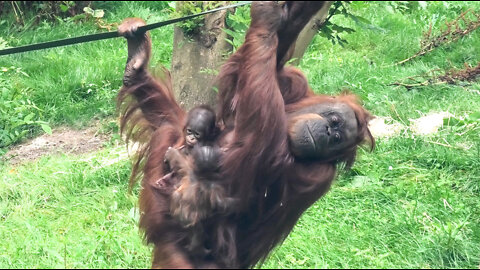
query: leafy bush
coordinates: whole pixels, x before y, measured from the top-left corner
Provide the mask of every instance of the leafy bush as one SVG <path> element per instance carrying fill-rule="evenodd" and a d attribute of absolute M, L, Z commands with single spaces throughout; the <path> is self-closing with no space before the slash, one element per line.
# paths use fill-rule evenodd
<path fill-rule="evenodd" d="M 243 44 L 246 32 L 250 24 L 250 6 L 243 6 L 235 8 L 235 13 L 229 13 L 226 19 L 226 23 L 227 27 L 223 30 L 229 35 L 229 39 L 228 37 L 226 41 L 232 45 L 234 52 L 242 44 Z"/>
<path fill-rule="evenodd" d="M 77 14 L 82 12 L 83 8 L 90 5 L 92 1 L 0 1 L 0 14 L 6 14 L 13 13 L 17 22 L 24 25 L 25 21 L 26 13 L 34 14 L 37 19 L 42 19 L 44 18 L 53 21 L 59 16 L 60 17 L 73 16 Z"/>
<path fill-rule="evenodd" d="M 199 1 L 185 1 L 177 4 L 172 2 L 170 5 L 170 9 L 172 12 L 170 16 L 173 18 L 178 18 L 200 13 L 204 11 L 210 10 L 222 6 L 225 2 L 215 1 L 205 1 L 207 2 Z M 204 16 L 201 16 L 186 20 L 178 23 L 178 25 L 183 31 L 187 35 L 192 36 L 198 34 L 204 24 Z"/>
<path fill-rule="evenodd" d="M 45 121 L 40 121 L 42 112 L 32 101 L 27 98 L 29 93 L 30 88 L 24 88 L 20 86 L 16 86 L 14 78 L 20 76 L 29 76 L 19 68 L 11 67 L 0 67 L 0 148 L 10 145 L 18 141 L 29 133 L 34 131 L 36 127 L 40 126 L 46 133 L 51 133 L 51 130 Z"/>

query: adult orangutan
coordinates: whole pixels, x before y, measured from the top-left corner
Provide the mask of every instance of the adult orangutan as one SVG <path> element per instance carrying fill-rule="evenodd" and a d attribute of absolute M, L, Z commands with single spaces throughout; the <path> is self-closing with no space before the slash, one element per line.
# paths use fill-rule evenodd
<path fill-rule="evenodd" d="M 128 137 L 141 145 L 132 173 L 132 180 L 143 175 L 139 201 L 141 214 L 139 227 L 145 232 L 146 242 L 154 244 L 152 267 L 179 268 L 202 268 L 211 267 L 234 268 L 248 268 L 263 260 L 275 246 L 282 242 L 306 209 L 328 191 L 336 173 L 337 164 L 346 162 L 347 168 L 353 164 L 358 146 L 363 142 L 369 142 L 373 148 L 374 140 L 366 126 L 371 115 L 360 106 L 354 95 L 327 96 L 315 95 L 309 87 L 306 79 L 299 70 L 284 65 L 298 34 L 308 21 L 322 6 L 324 2 L 253 2 L 251 8 L 251 24 L 243 44 L 222 67 L 217 79 L 219 92 L 217 120 L 220 131 L 214 143 L 221 149 L 217 177 L 227 196 L 238 201 L 232 211 L 216 213 L 200 221 L 203 229 L 202 241 L 196 244 L 201 251 L 191 250 L 192 234 L 172 213 L 170 206 L 172 192 L 180 192 L 175 171 L 171 180 L 163 188 L 158 188 L 158 180 L 171 172 L 163 161 L 168 147 L 176 148 L 186 143 L 182 132 L 186 119 L 186 114 L 173 97 L 170 78 L 166 71 L 161 79 L 155 79 L 147 70 L 151 47 L 149 35 L 135 30 L 145 22 L 134 18 L 124 20 L 117 31 L 128 40 L 128 57 L 123 81 L 124 85 L 119 94 L 119 106 L 121 110 L 121 128 Z M 183 170 L 194 179 L 207 179 L 201 169 L 203 160 L 201 156 L 187 162 L 178 162 L 176 170 Z"/>

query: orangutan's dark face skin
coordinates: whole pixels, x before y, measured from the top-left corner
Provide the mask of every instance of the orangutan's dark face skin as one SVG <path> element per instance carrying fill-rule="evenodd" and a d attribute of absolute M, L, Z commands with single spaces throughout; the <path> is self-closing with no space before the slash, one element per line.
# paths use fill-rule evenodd
<path fill-rule="evenodd" d="M 327 159 L 332 155 L 341 151 L 355 144 L 358 133 L 358 123 L 354 112 L 346 103 L 328 103 L 326 104 L 320 104 L 307 107 L 297 112 L 289 117 L 289 135 L 290 149 L 295 157 L 302 159 L 309 159 L 320 160 Z"/>
<path fill-rule="evenodd" d="M 189 112 L 187 124 L 185 130 L 185 140 L 187 146 L 192 147 L 199 142 L 205 142 L 211 140 L 215 134 L 215 112 L 199 107 L 193 109 Z"/>
<path fill-rule="evenodd" d="M 204 137 L 202 130 L 196 128 L 191 126 L 188 126 L 186 130 L 186 143 L 188 146 L 193 147 L 198 141 L 202 141 Z"/>

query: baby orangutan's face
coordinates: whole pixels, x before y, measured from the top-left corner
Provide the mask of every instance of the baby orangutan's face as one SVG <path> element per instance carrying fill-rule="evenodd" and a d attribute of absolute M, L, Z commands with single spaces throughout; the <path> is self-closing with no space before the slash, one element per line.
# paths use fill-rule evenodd
<path fill-rule="evenodd" d="M 204 135 L 202 131 L 198 130 L 195 129 L 190 126 L 188 126 L 186 130 L 186 136 L 185 138 L 187 146 L 192 147 L 200 141 L 201 141 L 204 139 Z"/>

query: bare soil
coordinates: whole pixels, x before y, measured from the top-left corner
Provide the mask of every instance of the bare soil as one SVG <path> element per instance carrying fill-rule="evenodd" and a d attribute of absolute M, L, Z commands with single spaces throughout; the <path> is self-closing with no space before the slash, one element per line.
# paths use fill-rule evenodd
<path fill-rule="evenodd" d="M 13 147 L 8 151 L 4 157 L 11 165 L 17 165 L 27 161 L 35 160 L 45 155 L 60 154 L 81 154 L 96 151 L 102 148 L 105 142 L 109 141 L 109 135 L 99 133 L 98 130 L 99 130 L 98 126 L 93 126 L 86 129 L 80 130 L 64 127 L 58 128 L 53 130 L 51 135 L 45 134 Z"/>

